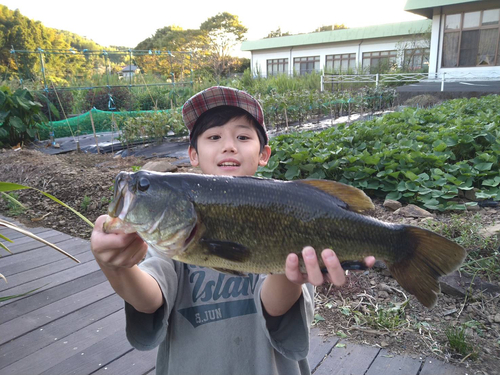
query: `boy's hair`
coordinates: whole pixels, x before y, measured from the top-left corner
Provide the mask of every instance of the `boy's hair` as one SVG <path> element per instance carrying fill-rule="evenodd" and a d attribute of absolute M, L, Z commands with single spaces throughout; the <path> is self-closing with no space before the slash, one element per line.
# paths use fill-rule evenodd
<path fill-rule="evenodd" d="M 261 153 L 267 143 L 262 127 L 252 115 L 246 111 L 238 107 L 226 105 L 222 105 L 205 111 L 197 120 L 194 125 L 190 139 L 190 144 L 198 153 L 197 146 L 197 141 L 199 136 L 206 131 L 214 127 L 221 126 L 234 119 L 240 118 L 244 118 L 249 121 L 256 130 L 259 140 Z"/>

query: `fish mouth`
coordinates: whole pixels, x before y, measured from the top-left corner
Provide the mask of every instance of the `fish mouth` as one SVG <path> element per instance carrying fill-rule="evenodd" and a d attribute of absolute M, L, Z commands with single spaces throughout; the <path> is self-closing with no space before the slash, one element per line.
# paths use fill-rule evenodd
<path fill-rule="evenodd" d="M 128 175 L 119 174 L 115 180 L 114 189 L 115 193 L 114 200 L 110 205 L 108 209 L 108 215 L 114 218 L 118 218 L 123 220 L 130 205 L 133 195 L 132 193 L 128 191 L 127 187 L 130 179 Z"/>

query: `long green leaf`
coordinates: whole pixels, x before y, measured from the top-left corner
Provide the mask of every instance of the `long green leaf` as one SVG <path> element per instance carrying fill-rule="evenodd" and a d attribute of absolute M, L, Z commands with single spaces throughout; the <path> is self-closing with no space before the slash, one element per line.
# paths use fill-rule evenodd
<path fill-rule="evenodd" d="M 4 226 L 10 229 L 12 229 L 32 238 L 46 245 L 51 247 L 70 258 L 75 261 L 75 262 L 80 263 L 80 261 L 55 245 L 41 238 L 30 232 L 19 227 L 14 224 L 4 220 L 0 219 L 0 225 Z"/>
<path fill-rule="evenodd" d="M 51 199 L 56 202 L 67 208 L 79 217 L 89 225 L 89 226 L 94 227 L 93 223 L 89 221 L 86 217 L 74 209 L 58 199 L 50 194 L 35 188 L 33 188 L 19 184 L 4 182 L 0 181 L 0 192 L 12 191 L 26 189 L 32 189 L 37 191 Z"/>
<path fill-rule="evenodd" d="M 23 297 L 36 291 L 42 288 L 47 285 L 47 284 L 41 287 L 37 288 L 22 294 L 9 296 L 1 297 L 0 298 L 0 302 L 3 302 L 12 299 L 16 298 Z M 4 276 L 0 274 L 1 277 L 5 280 L 6 280 Z"/>
<path fill-rule="evenodd" d="M 0 238 L 12 243 L 13 243 L 13 241 L 5 236 L 1 234 L 0 233 Z"/>

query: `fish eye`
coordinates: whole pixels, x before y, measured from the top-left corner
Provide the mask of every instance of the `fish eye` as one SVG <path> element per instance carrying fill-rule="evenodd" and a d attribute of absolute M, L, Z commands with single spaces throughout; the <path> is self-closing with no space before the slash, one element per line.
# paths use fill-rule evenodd
<path fill-rule="evenodd" d="M 141 191 L 146 191 L 150 187 L 150 183 L 148 179 L 144 177 L 141 177 L 138 182 L 138 189 Z"/>

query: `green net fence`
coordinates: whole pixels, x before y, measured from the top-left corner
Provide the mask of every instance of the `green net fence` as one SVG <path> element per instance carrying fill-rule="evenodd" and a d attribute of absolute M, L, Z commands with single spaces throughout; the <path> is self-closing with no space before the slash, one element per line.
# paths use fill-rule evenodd
<path fill-rule="evenodd" d="M 103 111 L 94 108 L 86 113 L 63 120 L 57 121 L 53 121 L 47 124 L 42 124 L 39 133 L 40 140 L 49 139 L 52 131 L 55 138 L 59 138 L 87 134 L 92 134 L 94 130 L 91 123 L 94 122 L 95 133 L 120 130 L 127 119 L 133 117 L 139 117 L 156 112 L 163 113 L 170 113 L 171 109 L 152 111 Z"/>

